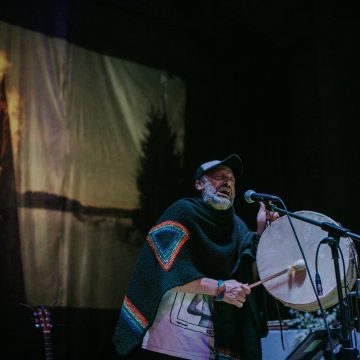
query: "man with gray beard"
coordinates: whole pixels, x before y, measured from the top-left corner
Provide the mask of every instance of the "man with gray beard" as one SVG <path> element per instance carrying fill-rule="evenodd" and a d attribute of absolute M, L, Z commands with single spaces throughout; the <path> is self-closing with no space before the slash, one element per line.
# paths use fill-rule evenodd
<path fill-rule="evenodd" d="M 223 160 L 213 160 L 200 165 L 196 171 L 193 179 L 195 188 L 198 192 L 198 197 L 179 199 L 168 208 L 149 232 L 136 264 L 126 293 L 113 339 L 117 351 L 120 356 L 130 359 L 245 359 L 258 360 L 262 358 L 260 337 L 267 335 L 261 330 L 266 328 L 262 314 L 248 284 L 254 280 L 252 270 L 255 260 L 258 241 L 268 222 L 277 218 L 279 214 L 268 211 L 262 202 L 258 210 L 256 232 L 250 231 L 244 222 L 236 215 L 234 210 L 235 186 L 243 171 L 242 161 L 238 155 L 233 154 Z"/>

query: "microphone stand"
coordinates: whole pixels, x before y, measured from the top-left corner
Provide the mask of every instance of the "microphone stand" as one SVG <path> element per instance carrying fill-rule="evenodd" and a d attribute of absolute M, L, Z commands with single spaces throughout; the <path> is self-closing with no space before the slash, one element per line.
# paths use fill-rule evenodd
<path fill-rule="evenodd" d="M 310 223 L 319 227 L 323 230 L 328 232 L 328 236 L 321 241 L 328 244 L 331 249 L 335 272 L 339 304 L 340 320 L 340 331 L 339 335 L 340 351 L 335 356 L 336 359 L 342 359 L 351 360 L 360 358 L 358 349 L 352 347 L 350 320 L 348 316 L 348 304 L 347 299 L 344 299 L 341 283 L 339 263 L 339 253 L 338 248 L 340 240 L 340 237 L 349 237 L 356 240 L 360 240 L 360 235 L 355 234 L 344 228 L 335 224 L 327 222 L 318 222 L 316 221 L 285 210 L 277 207 L 270 202 L 266 202 L 266 207 L 271 210 L 281 214 L 290 216 L 303 221 Z"/>

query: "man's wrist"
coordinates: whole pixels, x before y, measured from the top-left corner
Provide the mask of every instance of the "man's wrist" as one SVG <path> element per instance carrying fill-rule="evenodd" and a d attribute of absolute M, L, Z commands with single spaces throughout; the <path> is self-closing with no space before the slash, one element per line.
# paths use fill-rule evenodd
<path fill-rule="evenodd" d="M 214 300 L 217 301 L 222 301 L 224 297 L 226 289 L 225 282 L 223 280 L 219 279 L 217 285 L 217 292 L 216 296 Z"/>

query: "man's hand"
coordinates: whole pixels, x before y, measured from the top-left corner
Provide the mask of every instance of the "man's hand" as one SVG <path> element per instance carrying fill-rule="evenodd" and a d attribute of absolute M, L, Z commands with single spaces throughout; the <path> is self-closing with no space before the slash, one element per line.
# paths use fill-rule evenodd
<path fill-rule="evenodd" d="M 239 282 L 235 280 L 226 280 L 225 283 L 225 290 L 224 297 L 222 301 L 227 303 L 233 305 L 237 306 L 239 308 L 243 307 L 243 303 L 246 301 L 246 297 L 249 293 L 250 295 L 251 290 L 247 284 L 244 284 Z"/>
<path fill-rule="evenodd" d="M 257 229 L 256 233 L 260 236 L 261 236 L 267 226 L 273 221 L 279 218 L 279 213 L 268 210 L 267 210 L 265 205 L 263 202 L 259 202 L 259 210 L 257 216 Z"/>

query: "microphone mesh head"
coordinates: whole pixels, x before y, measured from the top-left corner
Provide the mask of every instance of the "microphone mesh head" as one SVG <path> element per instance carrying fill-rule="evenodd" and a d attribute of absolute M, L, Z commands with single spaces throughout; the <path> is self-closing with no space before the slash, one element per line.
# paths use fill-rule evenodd
<path fill-rule="evenodd" d="M 254 203 L 255 202 L 251 197 L 254 192 L 255 194 L 255 191 L 251 190 L 247 190 L 244 195 L 244 197 L 246 201 L 246 202 L 250 203 Z"/>

